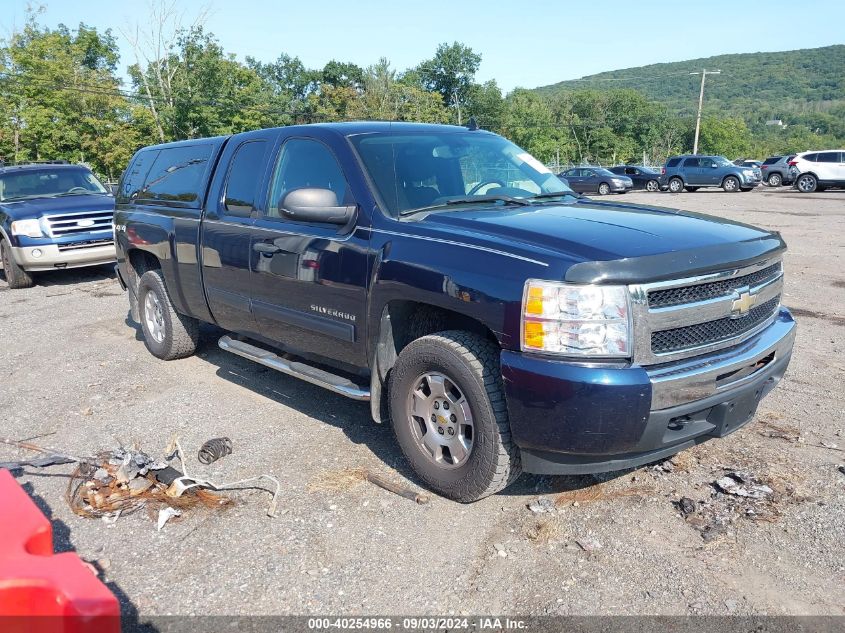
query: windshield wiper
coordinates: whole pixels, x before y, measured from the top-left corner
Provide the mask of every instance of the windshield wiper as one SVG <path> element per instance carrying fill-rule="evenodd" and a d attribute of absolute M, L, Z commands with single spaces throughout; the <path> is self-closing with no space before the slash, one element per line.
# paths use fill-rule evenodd
<path fill-rule="evenodd" d="M 404 210 L 398 214 L 401 216 L 413 215 L 422 212 L 439 209 L 450 206 L 483 203 L 502 202 L 506 204 L 515 204 L 521 206 L 527 206 L 532 204 L 525 199 L 504 195 L 490 195 L 486 196 L 469 196 L 450 199 L 439 204 L 413 209 Z"/>
<path fill-rule="evenodd" d="M 566 196 L 571 196 L 576 198 L 580 198 L 583 196 L 581 194 L 571 191 L 565 191 L 563 192 L 552 192 L 542 193 L 531 196 L 531 200 L 551 198 Z"/>

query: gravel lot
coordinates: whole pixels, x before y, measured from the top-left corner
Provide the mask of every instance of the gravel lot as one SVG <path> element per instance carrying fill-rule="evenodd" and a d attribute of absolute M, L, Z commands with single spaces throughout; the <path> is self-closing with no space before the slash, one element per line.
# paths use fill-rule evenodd
<path fill-rule="evenodd" d="M 225 481 L 267 472 L 282 480 L 279 517 L 265 516 L 269 494 L 252 491 L 236 493 L 237 504 L 221 512 L 195 510 L 158 531 L 144 510 L 108 523 L 73 515 L 64 500 L 70 466 L 27 471 L 19 479 L 53 520 L 59 550 L 74 549 L 87 560 L 98 561 L 127 614 L 489 614 L 845 614 L 845 473 L 845 404 L 842 397 L 845 372 L 845 191 L 807 195 L 763 188 L 751 193 L 628 194 L 624 200 L 707 212 L 781 231 L 789 245 L 785 304 L 793 308 L 800 327 L 793 361 L 784 381 L 763 403 L 755 421 L 727 439 L 712 441 L 682 454 L 670 464 L 598 477 L 524 477 L 504 493 L 467 506 L 437 498 L 421 506 L 364 482 L 339 491 L 322 489 L 342 469 L 366 467 L 416 487 L 394 444 L 391 430 L 371 423 L 366 407 L 218 350 L 215 330 L 208 328 L 198 356 L 165 364 L 148 354 L 128 317 L 126 300 L 109 268 L 49 274 L 33 290 L 11 291 L 0 284 L 0 367 L 2 435 L 19 438 L 56 433 L 37 441 L 80 455 L 135 442 L 157 457 L 176 432 L 189 454 L 192 472 Z M 736 504 L 731 497 L 712 498 L 712 482 L 732 470 L 746 471 L 775 490 L 770 500 Z M 196 462 L 196 450 L 207 438 L 230 435 L 235 453 L 207 467 Z M 675 505 L 681 496 L 702 502 L 687 519 Z M 553 512 L 535 513 L 527 507 L 539 498 L 550 500 Z M 25 453 L 1 446 L 0 462 Z"/>

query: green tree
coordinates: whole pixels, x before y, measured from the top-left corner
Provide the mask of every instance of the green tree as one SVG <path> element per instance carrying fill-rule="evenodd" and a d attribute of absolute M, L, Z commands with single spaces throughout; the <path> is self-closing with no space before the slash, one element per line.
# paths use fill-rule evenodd
<path fill-rule="evenodd" d="M 423 88 L 430 91 L 439 93 L 446 104 L 455 111 L 457 123 L 462 124 L 462 110 L 465 106 L 477 71 L 481 62 L 481 55 L 475 53 L 470 47 L 455 41 L 452 45 L 444 43 L 440 44 L 433 58 L 422 62 L 415 71 Z"/>
<path fill-rule="evenodd" d="M 699 142 L 699 151 L 703 153 L 723 155 L 731 159 L 748 156 L 751 146 L 751 135 L 744 121 L 737 118 L 725 118 L 705 117 L 701 123 Z"/>
<path fill-rule="evenodd" d="M 131 102 L 119 91 L 120 83 L 116 76 L 116 66 L 119 56 L 116 41 L 110 31 L 100 32 L 83 24 L 73 31 L 62 25 L 52 30 L 38 24 L 38 11 L 29 13 L 22 29 L 13 33 L 0 49 L 0 68 L 3 74 L 0 80 L 0 153 L 6 159 L 19 160 L 38 159 L 62 159 L 89 163 L 97 172 L 110 178 L 118 176 L 135 147 L 129 143 L 146 143 L 143 126 L 134 126 Z"/>

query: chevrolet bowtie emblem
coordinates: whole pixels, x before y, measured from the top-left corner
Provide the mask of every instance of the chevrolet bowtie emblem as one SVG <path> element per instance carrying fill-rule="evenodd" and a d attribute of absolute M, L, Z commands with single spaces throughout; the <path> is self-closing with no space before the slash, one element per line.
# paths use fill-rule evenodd
<path fill-rule="evenodd" d="M 753 306 L 756 304 L 757 298 L 757 294 L 752 294 L 748 288 L 735 290 L 734 294 L 735 298 L 731 305 L 731 318 L 739 318 L 747 315 Z"/>

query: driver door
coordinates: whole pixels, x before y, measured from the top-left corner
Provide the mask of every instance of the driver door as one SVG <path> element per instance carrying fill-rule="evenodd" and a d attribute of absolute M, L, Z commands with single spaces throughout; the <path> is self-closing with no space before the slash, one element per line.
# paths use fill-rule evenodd
<path fill-rule="evenodd" d="M 261 337 L 291 352 L 328 361 L 338 367 L 367 365 L 365 335 L 369 233 L 355 225 L 348 227 L 295 220 L 280 210 L 280 201 L 293 190 L 304 188 L 328 189 L 336 194 L 338 202 L 347 205 L 355 203 L 346 177 L 331 148 L 319 139 L 288 136 L 281 139 L 269 183 L 269 200 L 264 210 L 255 221 L 250 251 L 252 276 L 251 307 Z"/>

